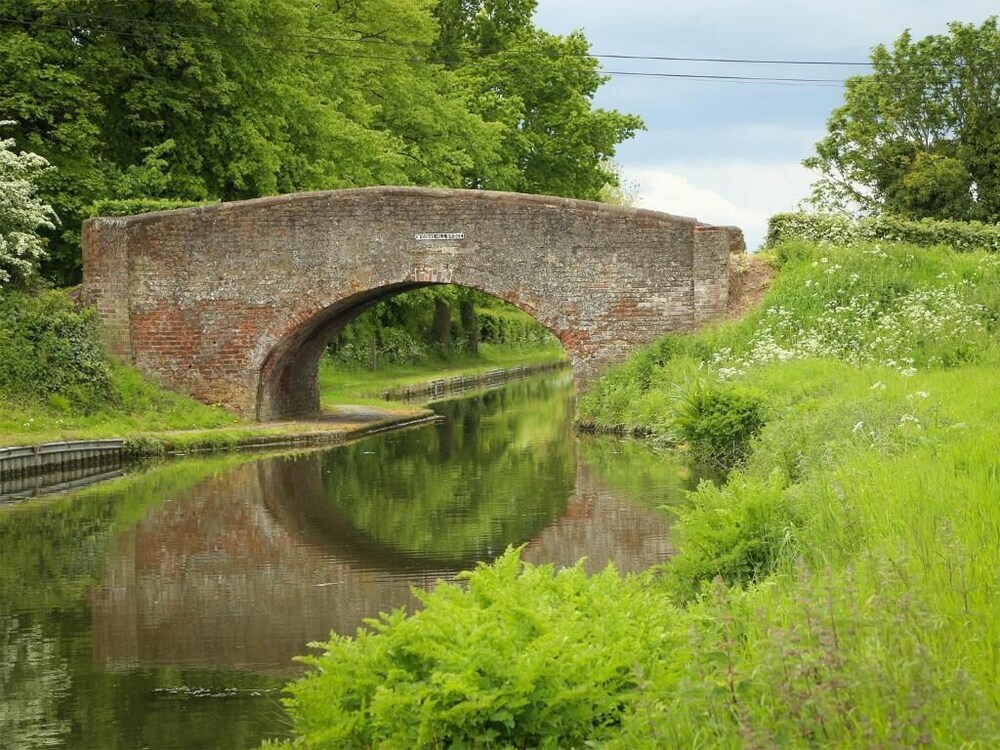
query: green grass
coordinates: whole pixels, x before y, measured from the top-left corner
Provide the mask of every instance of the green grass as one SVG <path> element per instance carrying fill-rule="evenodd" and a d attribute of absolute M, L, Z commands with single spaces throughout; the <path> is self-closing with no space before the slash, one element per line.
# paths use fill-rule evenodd
<path fill-rule="evenodd" d="M 324 357 L 318 375 L 322 409 L 329 409 L 342 404 L 373 405 L 383 407 L 396 406 L 400 404 L 380 397 L 384 392 L 407 385 L 421 383 L 435 379 L 480 374 L 489 370 L 523 366 L 529 367 L 565 361 L 567 355 L 558 344 L 527 349 L 500 347 L 482 344 L 477 355 L 451 355 L 446 358 L 433 358 L 421 364 L 384 364 L 376 370 L 345 368 Z"/>
<path fill-rule="evenodd" d="M 372 634 L 325 643 L 322 669 L 292 688 L 290 706 L 307 748 L 393 746 L 484 745 L 475 732 L 488 732 L 491 747 L 590 745 L 611 748 L 878 747 L 990 748 L 1000 746 L 1000 369 L 1000 257 L 893 245 L 834 248 L 796 242 L 775 249 L 780 272 L 757 312 L 692 336 L 670 337 L 638 354 L 598 384 L 582 402 L 582 419 L 600 428 L 639 431 L 696 455 L 711 448 L 729 473 L 723 484 L 701 483 L 675 512 L 677 555 L 661 569 L 621 583 L 620 595 L 610 595 L 606 578 L 591 585 L 541 569 L 553 589 L 538 597 L 539 569 L 502 562 L 494 573 L 476 572 L 469 594 L 439 586 L 416 615 L 385 617 Z M 618 668 L 606 679 L 568 691 L 562 679 L 569 663 L 558 654 L 589 653 Z M 501 679 L 476 666 L 477 645 L 485 638 L 499 653 L 514 647 L 523 665 Z M 508 627 L 497 627 L 496 602 L 516 613 Z"/>
<path fill-rule="evenodd" d="M 235 426 L 242 420 L 224 409 L 207 406 L 188 397 L 165 390 L 146 381 L 132 368 L 110 363 L 111 382 L 117 396 L 113 401 L 81 413 L 63 405 L 56 399 L 41 401 L 36 398 L 14 396 L 0 392 L 0 444 L 8 445 L 29 444 L 55 440 L 89 438 L 106 438 L 167 431 L 200 429 L 204 430 Z"/>

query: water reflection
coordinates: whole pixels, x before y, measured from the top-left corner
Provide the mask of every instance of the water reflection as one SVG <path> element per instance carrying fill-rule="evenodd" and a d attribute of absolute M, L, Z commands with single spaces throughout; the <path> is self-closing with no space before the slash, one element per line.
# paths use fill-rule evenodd
<path fill-rule="evenodd" d="M 48 701 L 32 703 L 53 719 L 28 721 L 47 730 L 46 738 L 24 746 L 133 746 L 182 747 L 213 747 L 212 734 L 231 730 L 252 744 L 281 718 L 272 696 L 262 712 L 260 698 L 297 669 L 291 658 L 332 630 L 347 635 L 376 613 L 414 604 L 411 586 L 424 587 L 498 554 L 509 544 L 526 544 L 525 559 L 569 566 L 584 556 L 591 571 L 612 562 L 622 571 L 641 570 L 669 555 L 668 518 L 655 507 L 680 494 L 682 467 L 640 446 L 605 440 L 578 441 L 572 433 L 572 384 L 565 379 L 522 382 L 477 398 L 440 404 L 442 423 L 409 432 L 382 435 L 332 450 L 266 458 L 242 456 L 178 463 L 107 488 L 0 513 L 0 545 L 13 569 L 0 570 L 0 626 L 6 612 L 5 652 L 34 655 L 40 666 L 31 678 L 24 656 L 0 675 L 0 687 L 16 701 L 41 691 Z M 11 722 L 0 712 L 0 737 Z M 229 725 L 213 728 L 213 716 Z"/>

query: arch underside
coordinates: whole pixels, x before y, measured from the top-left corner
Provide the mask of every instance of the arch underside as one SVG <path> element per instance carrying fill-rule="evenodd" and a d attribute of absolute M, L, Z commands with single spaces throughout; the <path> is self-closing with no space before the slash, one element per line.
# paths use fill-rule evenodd
<path fill-rule="evenodd" d="M 357 293 L 327 307 L 286 336 L 275 345 L 264 364 L 260 375 L 257 403 L 257 418 L 262 421 L 316 415 L 320 410 L 320 397 L 317 378 L 320 359 L 329 341 L 355 318 L 377 303 L 401 293 L 424 287 L 427 283 L 403 282 Z"/>

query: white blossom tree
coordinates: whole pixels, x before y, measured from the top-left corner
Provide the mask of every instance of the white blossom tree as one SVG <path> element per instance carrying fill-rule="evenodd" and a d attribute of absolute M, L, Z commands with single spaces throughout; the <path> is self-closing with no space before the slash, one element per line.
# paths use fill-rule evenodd
<path fill-rule="evenodd" d="M 42 202 L 37 195 L 37 181 L 40 176 L 52 168 L 44 158 L 34 153 L 13 151 L 14 139 L 0 139 L 0 288 L 13 280 L 28 278 L 36 269 L 38 260 L 45 255 L 45 239 L 38 233 L 40 229 L 54 229 L 58 219 L 51 206 Z M 0 127 L 13 124 L 9 121 L 0 121 Z"/>

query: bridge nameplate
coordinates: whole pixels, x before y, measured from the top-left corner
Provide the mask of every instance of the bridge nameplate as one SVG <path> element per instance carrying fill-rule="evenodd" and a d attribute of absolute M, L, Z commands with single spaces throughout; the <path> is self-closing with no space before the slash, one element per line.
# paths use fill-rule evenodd
<path fill-rule="evenodd" d="M 446 241 L 465 240 L 465 233 L 449 232 L 445 232 L 443 233 L 418 233 L 414 235 L 416 241 Z"/>

